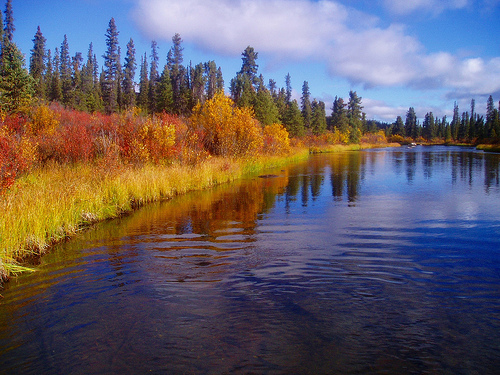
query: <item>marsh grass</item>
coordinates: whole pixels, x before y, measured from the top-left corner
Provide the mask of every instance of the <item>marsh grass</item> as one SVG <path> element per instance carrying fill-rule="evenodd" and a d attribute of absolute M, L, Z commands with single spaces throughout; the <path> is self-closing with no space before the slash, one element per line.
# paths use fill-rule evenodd
<path fill-rule="evenodd" d="M 0 198 L 0 211 L 2 215 L 0 221 L 0 275 L 5 278 L 31 269 L 22 265 L 27 259 L 39 256 L 45 252 L 55 243 L 72 236 L 95 222 L 117 217 L 147 203 L 167 199 L 192 191 L 204 189 L 230 182 L 245 176 L 257 174 L 266 169 L 279 167 L 291 162 L 307 158 L 307 149 L 285 157 L 256 157 L 252 159 L 211 158 L 194 166 L 185 166 L 177 164 L 163 165 L 121 166 L 110 171 L 97 163 L 70 165 L 52 164 L 36 170 L 20 178 L 14 187 Z"/>

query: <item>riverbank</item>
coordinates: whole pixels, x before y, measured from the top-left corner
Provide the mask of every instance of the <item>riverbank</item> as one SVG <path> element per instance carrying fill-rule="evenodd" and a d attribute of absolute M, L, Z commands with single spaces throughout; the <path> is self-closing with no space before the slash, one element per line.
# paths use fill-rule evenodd
<path fill-rule="evenodd" d="M 130 166 L 118 165 L 114 168 L 104 168 L 97 163 L 91 163 L 71 165 L 60 165 L 54 164 L 37 169 L 20 178 L 12 188 L 0 200 L 0 210 L 2 217 L 0 224 L 0 278 L 5 281 L 11 276 L 21 272 L 31 271 L 32 268 L 21 265 L 27 260 L 41 255 L 49 249 L 51 245 L 72 236 L 96 222 L 114 218 L 127 213 L 147 203 L 170 198 L 192 191 L 204 189 L 230 182 L 251 174 L 255 175 L 267 169 L 306 159 L 308 155 L 307 149 L 300 149 L 287 156 L 262 156 L 249 159 L 211 158 L 193 166 L 187 166 L 176 163 L 168 166 L 149 164 L 139 166 Z"/>

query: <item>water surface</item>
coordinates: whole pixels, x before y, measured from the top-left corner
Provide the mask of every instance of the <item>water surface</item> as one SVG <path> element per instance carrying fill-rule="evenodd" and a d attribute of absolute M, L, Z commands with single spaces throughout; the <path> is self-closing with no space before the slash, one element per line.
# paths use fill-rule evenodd
<path fill-rule="evenodd" d="M 256 178 L 147 206 L 122 219 L 102 223 L 62 245 L 40 260 L 36 273 L 24 275 L 6 285 L 0 300 L 0 374 L 114 374 L 118 373 L 219 374 L 223 373 L 310 374 L 409 373 L 470 374 L 496 374 L 500 365 L 500 180 L 499 154 L 485 154 L 464 147 L 413 147 L 313 156 L 309 161 L 272 172 L 275 178 Z"/>

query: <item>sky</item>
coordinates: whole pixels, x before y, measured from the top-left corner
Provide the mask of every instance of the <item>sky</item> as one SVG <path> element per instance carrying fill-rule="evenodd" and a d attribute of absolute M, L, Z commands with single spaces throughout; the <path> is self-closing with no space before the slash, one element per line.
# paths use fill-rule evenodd
<path fill-rule="evenodd" d="M 491 94 L 497 104 L 500 98 L 500 0 L 120 0 L 12 0 L 15 27 L 14 40 L 25 56 L 27 64 L 38 25 L 47 41 L 46 48 L 54 51 L 67 35 L 71 57 L 78 51 L 86 56 L 91 41 L 101 66 L 106 48 L 105 35 L 110 19 L 114 17 L 119 33 L 119 42 L 124 54 L 128 41 L 133 38 L 138 59 L 145 53 L 150 54 L 152 39 L 158 42 L 161 68 L 165 63 L 167 54 L 172 45 L 172 35 L 179 33 L 183 41 L 185 65 L 214 60 L 222 69 L 227 90 L 231 80 L 241 68 L 241 53 L 250 45 L 258 54 L 259 74 L 263 75 L 266 83 L 273 78 L 281 88 L 285 86 L 285 75 L 290 74 L 294 97 L 300 102 L 303 82 L 307 80 L 312 98 L 324 101 L 329 115 L 335 96 L 342 97 L 347 101 L 351 90 L 361 97 L 367 118 L 393 123 L 398 115 L 404 117 L 411 106 L 421 120 L 430 111 L 437 117 L 452 116 L 455 101 L 459 106 L 460 112 L 469 111 L 471 99 L 475 99 L 477 112 L 485 113 L 487 99 Z M 139 67 L 135 79 L 139 81 Z"/>

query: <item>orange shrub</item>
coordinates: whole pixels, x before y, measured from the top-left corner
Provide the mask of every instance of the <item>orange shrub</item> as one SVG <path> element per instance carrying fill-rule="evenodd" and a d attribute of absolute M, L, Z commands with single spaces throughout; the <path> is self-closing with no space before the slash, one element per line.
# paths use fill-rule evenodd
<path fill-rule="evenodd" d="M 222 93 L 218 93 L 211 99 L 207 101 L 202 105 L 198 104 L 194 109 L 189 124 L 189 131 L 196 132 L 201 136 L 201 140 L 206 150 L 213 155 L 230 156 L 235 156 L 240 157 L 255 154 L 260 150 L 263 144 L 262 129 L 257 120 L 254 119 L 252 110 L 248 108 L 240 108 L 236 107 L 231 99 Z"/>
<path fill-rule="evenodd" d="M 265 153 L 272 154 L 284 154 L 290 152 L 290 143 L 289 134 L 287 130 L 280 124 L 272 124 L 264 127 L 263 131 L 264 141 L 264 145 L 263 149 Z"/>
<path fill-rule="evenodd" d="M 53 110 L 46 105 L 40 105 L 33 108 L 30 112 L 28 124 L 29 131 L 35 135 L 42 133 L 53 134 L 59 124 L 60 113 Z"/>

